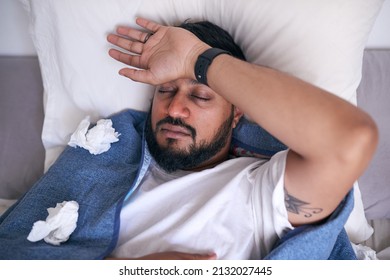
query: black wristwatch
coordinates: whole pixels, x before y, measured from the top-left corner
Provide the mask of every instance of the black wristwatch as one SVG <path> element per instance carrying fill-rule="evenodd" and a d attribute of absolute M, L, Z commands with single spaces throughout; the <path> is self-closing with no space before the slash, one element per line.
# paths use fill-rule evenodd
<path fill-rule="evenodd" d="M 194 72 L 195 70 L 195 76 L 198 82 L 202 83 L 203 84 L 208 85 L 207 80 L 207 71 L 212 62 L 216 56 L 223 54 L 227 54 L 231 55 L 231 53 L 227 51 L 217 48 L 211 48 L 200 54 L 196 62 Z"/>

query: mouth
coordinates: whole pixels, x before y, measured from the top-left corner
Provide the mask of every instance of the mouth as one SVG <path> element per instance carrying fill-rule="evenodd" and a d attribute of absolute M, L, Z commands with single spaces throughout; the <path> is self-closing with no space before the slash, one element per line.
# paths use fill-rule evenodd
<path fill-rule="evenodd" d="M 175 139 L 179 139 L 183 138 L 190 137 L 192 138 L 192 134 L 190 130 L 184 127 L 176 125 L 168 124 L 163 124 L 159 129 L 160 132 L 167 138 Z"/>

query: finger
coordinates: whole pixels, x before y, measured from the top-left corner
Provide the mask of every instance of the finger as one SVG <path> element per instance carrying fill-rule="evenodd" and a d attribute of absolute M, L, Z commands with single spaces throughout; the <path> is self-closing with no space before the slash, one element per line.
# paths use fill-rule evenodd
<path fill-rule="evenodd" d="M 163 25 L 161 25 L 157 23 L 146 19 L 141 17 L 137 17 L 136 20 L 136 22 L 139 26 L 144 28 L 154 33 L 158 31 L 158 29 Z"/>
<path fill-rule="evenodd" d="M 206 255 L 198 254 L 192 254 L 192 259 L 197 260 L 215 260 L 217 257 L 215 253 L 211 253 Z"/>
<path fill-rule="evenodd" d="M 133 40 L 135 40 L 141 42 L 145 42 L 145 40 L 149 33 L 134 29 L 129 27 L 119 26 L 116 31 L 117 31 L 118 34 L 121 35 L 125 36 Z"/>
<path fill-rule="evenodd" d="M 124 53 L 115 49 L 110 49 L 109 51 L 109 55 L 116 60 L 131 66 L 138 68 L 143 68 L 140 62 L 140 56 L 136 55 L 132 55 L 130 54 Z"/>
<path fill-rule="evenodd" d="M 150 72 L 149 70 L 136 69 L 128 68 L 124 68 L 119 71 L 119 74 L 128 78 L 134 81 L 148 84 L 152 85 L 156 85 L 159 83 L 155 81 L 154 82 L 153 76 Z"/>
<path fill-rule="evenodd" d="M 176 254 L 182 258 L 180 259 L 195 260 L 215 260 L 216 258 L 216 254 L 214 253 L 206 254 L 202 254 L 184 253 L 179 252 Z"/>
<path fill-rule="evenodd" d="M 142 53 L 143 48 L 143 44 L 139 42 L 130 41 L 130 40 L 123 38 L 114 34 L 111 34 L 107 36 L 107 41 L 115 45 L 131 52 L 139 54 Z"/>

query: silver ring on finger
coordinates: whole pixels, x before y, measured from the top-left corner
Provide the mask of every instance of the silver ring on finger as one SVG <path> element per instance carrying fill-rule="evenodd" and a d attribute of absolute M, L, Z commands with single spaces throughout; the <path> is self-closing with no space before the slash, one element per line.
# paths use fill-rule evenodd
<path fill-rule="evenodd" d="M 145 44 L 153 34 L 154 33 L 148 33 L 145 38 L 143 42 Z"/>

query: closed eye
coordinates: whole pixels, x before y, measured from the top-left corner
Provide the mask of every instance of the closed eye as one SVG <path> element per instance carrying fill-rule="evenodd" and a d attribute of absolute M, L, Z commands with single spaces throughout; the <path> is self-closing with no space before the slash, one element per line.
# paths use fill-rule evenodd
<path fill-rule="evenodd" d="M 175 93 L 176 91 L 176 89 L 169 87 L 170 88 L 160 87 L 158 90 L 158 92 L 162 94 L 169 93 Z"/>
<path fill-rule="evenodd" d="M 211 98 L 207 98 L 195 95 L 191 95 L 192 97 L 201 101 L 209 101 L 210 99 Z"/>

